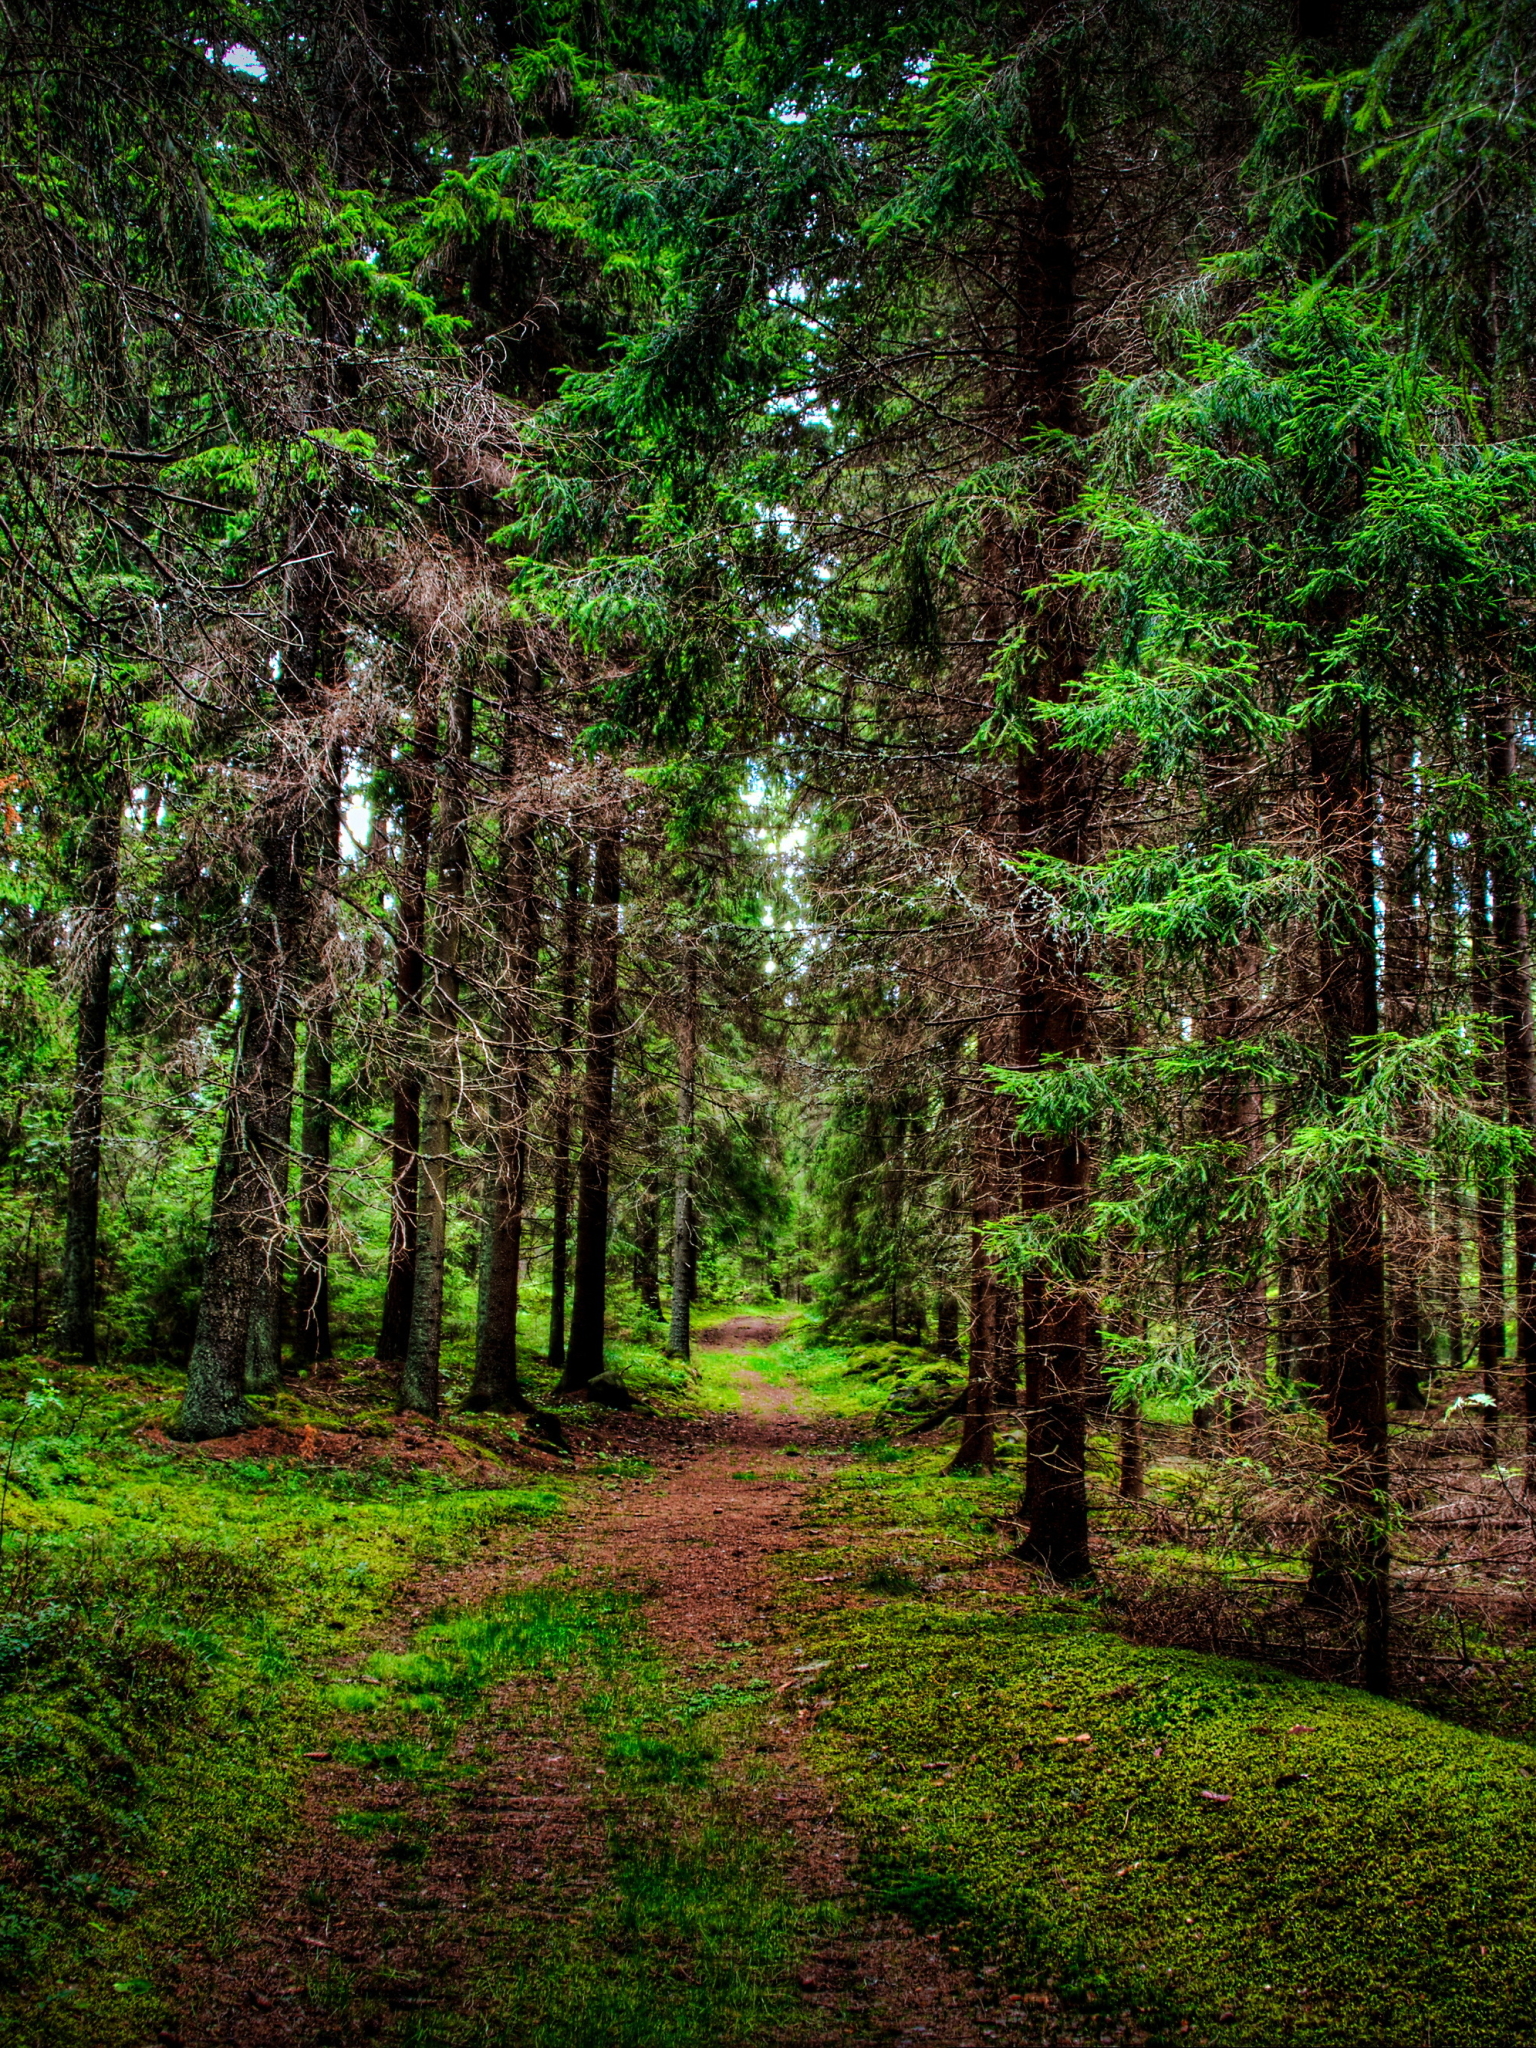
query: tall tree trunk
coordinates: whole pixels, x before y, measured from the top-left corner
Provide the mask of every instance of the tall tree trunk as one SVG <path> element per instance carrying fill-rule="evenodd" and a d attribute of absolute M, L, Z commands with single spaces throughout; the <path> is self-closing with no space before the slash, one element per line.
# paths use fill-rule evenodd
<path fill-rule="evenodd" d="M 664 1144 L 661 1118 L 655 1101 L 647 1099 L 639 1113 L 644 1145 L 644 1164 L 637 1188 L 634 1245 L 633 1283 L 640 1300 L 649 1313 L 659 1318 L 661 1310 L 659 1273 L 661 1208 L 663 1186 L 662 1159 Z"/>
<path fill-rule="evenodd" d="M 1202 1235 L 1195 1289 L 1196 1327 L 1217 1409 L 1234 1439 L 1250 1429 L 1260 1413 L 1267 1350 L 1268 1312 L 1256 1250 L 1232 1239 L 1228 1225 L 1216 1219 Z M 1202 1090 L 1201 1127 L 1206 1137 L 1221 1144 L 1228 1154 L 1221 1173 L 1227 1186 L 1256 1169 L 1263 1112 L 1262 1096 L 1250 1081 L 1227 1072 L 1213 1076 Z M 1199 1039 L 1211 1051 L 1241 1043 L 1251 1017 L 1261 999 L 1260 962 L 1255 948 L 1239 945 L 1228 962 L 1230 983 L 1199 1021 Z M 1212 761 L 1208 772 L 1220 774 L 1220 764 Z"/>
<path fill-rule="evenodd" d="M 1032 188 L 1019 204 L 1014 251 L 1008 446 L 1022 446 L 1035 436 L 1078 431 L 1083 368 L 1078 345 L 1079 294 L 1074 143 L 1059 75 L 1048 61 L 1037 74 L 1030 120 Z M 1089 1571 L 1084 1402 L 1092 1319 L 1085 1274 L 1077 1272 L 1069 1249 L 1066 1273 L 1037 1273 L 1025 1288 L 1027 1462 L 1020 1555 L 1063 1580 Z M 1087 762 L 1066 746 L 1047 718 L 1017 756 L 1017 836 L 1020 848 L 1078 862 L 1085 857 L 1095 790 Z M 1091 1036 L 1082 969 L 1050 930 L 1032 920 L 1018 1001 L 1018 1064 L 1028 1070 L 1052 1055 L 1068 1061 L 1085 1056 Z M 1061 1222 L 1067 1244 L 1088 1191 L 1090 1158 L 1083 1134 L 1031 1136 L 1019 1148 L 1022 1208 L 1050 1212 Z M 1083 653 L 1071 597 L 1058 590 L 1036 619 L 1037 653 L 1031 695 L 1047 702 L 1065 700 L 1082 671 Z M 1068 475 L 1052 470 L 1039 488 L 1031 531 L 1020 540 L 1015 590 L 1048 584 L 1069 543 L 1062 524 L 1076 485 Z"/>
<path fill-rule="evenodd" d="M 988 1083 L 983 1072 L 972 1124 L 971 1303 L 966 1385 L 959 1443 L 948 1470 L 953 1473 L 994 1470 L 996 1390 L 1004 1345 L 1012 1339 L 1015 1382 L 1017 1325 L 1005 1326 L 1004 1293 L 986 1231 L 1002 1216 L 1005 1162 L 1010 1154 L 1008 1099 Z M 994 1018 L 979 1026 L 976 1055 L 979 1068 L 1002 1064 L 1006 1058 L 1006 1021 Z"/>
<path fill-rule="evenodd" d="M 475 1375 L 466 1405 L 471 1410 L 527 1411 L 530 1406 L 519 1385 L 517 1325 L 524 1215 L 528 1177 L 528 1112 L 532 1082 L 532 1011 L 540 942 L 540 923 L 535 873 L 536 829 L 530 814 L 509 812 L 503 821 L 499 881 L 501 935 L 506 967 L 506 987 L 500 1007 L 501 1061 L 492 1103 L 493 1131 L 488 1160 L 484 1249 L 486 1263 L 477 1331 Z M 522 716 L 518 670 L 509 663 L 509 700 L 501 766 L 504 801 L 516 799 Z"/>
<path fill-rule="evenodd" d="M 1354 1610 L 1361 1629 L 1363 1678 L 1368 1690 L 1388 1690 L 1389 1594 L 1385 1248 L 1380 1176 L 1371 1172 L 1357 1175 L 1335 1203 L 1329 1225 L 1327 1256 L 1328 1327 L 1320 1393 L 1333 1463 L 1338 1511 L 1313 1563 L 1310 1598 Z M 1324 919 L 1319 937 L 1319 995 L 1330 1092 L 1337 1101 L 1349 1091 L 1349 1065 L 1357 1042 L 1378 1029 L 1375 930 L 1374 830 L 1368 722 L 1364 710 L 1314 729 L 1310 752 L 1321 845 L 1328 867 L 1349 892 Z"/>
<path fill-rule="evenodd" d="M 587 1068 L 584 1094 L 582 1144 L 578 1168 L 575 1259 L 571 1324 L 561 1392 L 583 1392 L 603 1374 L 610 1180 L 612 1159 L 613 1107 L 618 1028 L 619 907 L 621 880 L 621 843 L 618 829 L 610 826 L 597 837 L 594 854 L 592 955 Z"/>
<path fill-rule="evenodd" d="M 1383 1020 L 1386 1029 L 1410 1037 L 1419 1024 L 1419 994 L 1425 975 L 1424 925 L 1413 851 L 1415 803 L 1414 764 L 1411 750 L 1399 745 L 1390 756 L 1387 786 L 1382 795 L 1385 907 L 1382 958 Z M 1423 1197 L 1409 1183 L 1397 1190 L 1395 1229 L 1388 1248 L 1389 1320 L 1389 1381 L 1393 1404 L 1402 1411 L 1421 1411 L 1426 1405 L 1426 1370 L 1420 1273 L 1425 1222 Z"/>
<path fill-rule="evenodd" d="M 313 779 L 286 738 L 312 712 L 331 608 L 330 572 L 321 519 L 316 518 L 292 541 L 296 566 L 289 574 L 290 643 L 277 680 L 279 719 L 258 819 L 257 852 L 241 977 L 241 1015 L 214 1189 L 197 1326 L 178 1425 L 182 1438 L 200 1440 L 231 1434 L 247 1422 L 246 1381 L 254 1310 L 278 1266 L 288 1224 L 286 1196 L 294 1064 L 308 911 L 306 873 L 313 822 Z"/>
<path fill-rule="evenodd" d="M 1487 1469 L 1497 1463 L 1502 1370 L 1505 1352 L 1506 1313 L 1504 1261 L 1505 1189 L 1498 1177 L 1488 1170 L 1480 1174 L 1474 1193 L 1473 1211 L 1478 1273 L 1476 1343 L 1479 1389 L 1485 1398 L 1477 1420 L 1481 1464 Z M 1475 849 L 1468 904 L 1475 999 L 1482 1014 L 1494 1014 L 1497 1006 L 1497 964 L 1490 913 L 1490 880 L 1484 847 Z M 1502 1108 L 1502 1086 L 1495 1055 L 1485 1052 L 1477 1060 L 1479 1090 L 1484 1114 L 1497 1116 Z"/>
<path fill-rule="evenodd" d="M 1145 1491 L 1145 1467 L 1141 1412 L 1139 1403 L 1133 1397 L 1126 1397 L 1118 1411 L 1119 1453 L 1118 1492 L 1126 1500 L 1141 1501 Z"/>
<path fill-rule="evenodd" d="M 585 878 L 586 852 L 584 847 L 572 853 L 568 864 L 562 922 L 562 939 L 559 972 L 559 1034 L 556 1055 L 555 1106 L 552 1136 L 553 1155 L 549 1335 L 547 1361 L 551 1374 L 563 1374 L 566 1354 L 566 1306 L 568 1275 L 573 1069 L 577 1003 L 576 975 L 579 946 L 581 893 Z"/>
<path fill-rule="evenodd" d="M 415 1278 L 419 1202 L 421 1085 L 418 1038 L 425 971 L 427 889 L 438 734 L 438 703 L 423 671 L 419 681 L 414 733 L 403 771 L 394 985 L 397 1046 L 391 1122 L 391 1226 L 386 1285 L 376 1356 L 383 1362 L 401 1363 L 408 1345 Z"/>
<path fill-rule="evenodd" d="M 678 1101 L 670 1276 L 670 1307 L 667 1353 L 686 1361 L 691 1355 L 690 1309 L 692 1296 L 690 1254 L 692 1231 L 692 1186 L 698 1022 L 698 938 L 690 934 L 687 944 L 682 1012 L 678 1027 Z"/>
<path fill-rule="evenodd" d="M 270 1120 L 266 1136 L 274 1204 L 283 1226 L 271 1237 L 251 1297 L 247 1331 L 244 1382 L 247 1394 L 264 1395 L 275 1392 L 281 1380 L 284 1298 L 284 1265 L 287 1241 L 296 1047 L 296 1032 L 274 1056 Z"/>
<path fill-rule="evenodd" d="M 115 786 L 92 820 L 85 839 L 81 896 L 80 979 L 69 1147 L 68 1184 L 57 1344 L 63 1354 L 91 1361 L 96 1359 L 96 1272 L 99 1228 L 101 1147 L 122 822 L 122 798 Z"/>
<path fill-rule="evenodd" d="M 1507 694 L 1496 704 L 1487 734 L 1488 786 L 1495 817 L 1489 848 L 1497 1007 L 1504 1043 L 1506 1117 L 1530 1145 L 1536 1145 L 1536 1036 L 1533 1032 L 1528 909 L 1521 866 L 1512 849 L 1509 808 L 1514 801 L 1518 750 L 1515 712 Z M 1524 1414 L 1526 1493 L 1536 1492 L 1536 1157 L 1528 1150 L 1514 1169 L 1512 1190 L 1516 1336 L 1515 1359 L 1520 1406 Z"/>
<path fill-rule="evenodd" d="M 458 682 L 451 691 L 438 808 L 437 892 L 430 1010 L 430 1063 L 424 1103 L 421 1187 L 410 1329 L 400 1383 L 400 1408 L 434 1417 L 441 1404 L 440 1362 L 446 1270 L 450 1160 L 453 1132 L 459 993 L 459 955 L 466 879 L 468 778 L 473 744 L 473 697 L 467 683 Z"/>
<path fill-rule="evenodd" d="M 340 866 L 342 751 L 338 740 L 327 748 L 315 872 L 315 938 L 320 987 L 311 1007 L 305 1038 L 299 1203 L 298 1268 L 295 1293 L 294 1364 L 309 1365 L 332 1356 L 329 1269 L 332 1222 L 331 1180 L 333 1055 L 335 1007 L 334 969 L 327 958 L 328 941 L 335 928 Z"/>

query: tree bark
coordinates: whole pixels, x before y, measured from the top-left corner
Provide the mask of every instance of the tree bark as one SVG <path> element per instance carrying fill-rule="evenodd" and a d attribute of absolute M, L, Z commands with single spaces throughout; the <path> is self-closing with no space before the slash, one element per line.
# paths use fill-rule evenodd
<path fill-rule="evenodd" d="M 572 853 L 567 869 L 559 975 L 559 1037 L 556 1055 L 555 1107 L 552 1140 L 553 1153 L 549 1336 L 547 1362 L 551 1374 L 563 1375 L 566 1353 L 566 1307 L 568 1276 L 573 1070 L 573 1053 L 576 1031 L 576 973 L 580 931 L 580 905 L 586 865 L 585 848 Z"/>
<path fill-rule="evenodd" d="M 1382 967 L 1384 1027 L 1403 1036 L 1413 1036 L 1419 1024 L 1419 996 L 1426 970 L 1424 917 L 1414 870 L 1414 766 L 1410 749 L 1401 745 L 1392 751 L 1387 787 L 1382 793 L 1385 906 Z M 1423 1411 L 1427 1401 L 1420 1242 L 1424 1233 L 1424 1198 L 1410 1183 L 1397 1190 L 1397 1225 L 1388 1247 L 1389 1334 L 1389 1382 L 1393 1405 L 1403 1411 Z"/>
<path fill-rule="evenodd" d="M 213 1196 L 198 1321 L 177 1428 L 183 1439 L 201 1440 L 230 1434 L 244 1426 L 253 1312 L 277 1267 L 287 1230 L 286 1196 L 293 1076 L 307 917 L 307 860 L 313 828 L 313 777 L 302 761 L 304 718 L 312 711 L 330 614 L 329 568 L 319 519 L 294 538 L 295 567 L 289 577 L 290 642 L 276 685 L 279 714 L 258 821 L 257 856 L 242 968 L 240 1021 Z"/>
<path fill-rule="evenodd" d="M 1518 752 L 1515 712 L 1507 694 L 1496 704 L 1487 733 L 1488 789 L 1496 815 L 1488 849 L 1497 1008 L 1503 1035 L 1506 1115 L 1511 1126 L 1536 1146 L 1536 1036 L 1533 1032 L 1528 910 L 1520 867 L 1510 848 L 1508 810 L 1513 801 Z M 1529 1150 L 1516 1166 L 1512 1179 L 1515 1301 L 1515 1367 L 1524 1418 L 1526 1493 L 1536 1492 L 1536 1160 Z"/>
<path fill-rule="evenodd" d="M 1144 1497 L 1145 1485 L 1144 1449 L 1140 1405 L 1132 1398 L 1127 1398 L 1118 1412 L 1118 1423 L 1120 1448 L 1118 1490 L 1122 1498 L 1137 1502 Z"/>
<path fill-rule="evenodd" d="M 391 1120 L 391 1229 L 388 1267 L 377 1354 L 381 1362 L 400 1363 L 408 1345 L 415 1276 L 419 1200 L 421 1084 L 417 1045 L 425 972 L 426 906 L 438 730 L 438 709 L 423 677 L 419 685 L 415 727 L 408 757 L 404 763 L 395 962 L 395 1015 L 398 1040 Z"/>
<path fill-rule="evenodd" d="M 654 1101 L 647 1101 L 639 1112 L 644 1144 L 644 1164 L 637 1189 L 635 1218 L 633 1284 L 644 1307 L 652 1316 L 661 1317 L 661 1300 L 659 1273 L 663 1179 L 662 1167 L 663 1139 L 661 1119 Z"/>
<path fill-rule="evenodd" d="M 696 1072 L 698 1016 L 698 939 L 690 934 L 685 964 L 683 1007 L 678 1030 L 678 1102 L 670 1275 L 670 1307 L 667 1354 L 687 1361 L 691 1355 L 690 1308 L 691 1304 L 692 1162 L 696 1106 Z"/>
<path fill-rule="evenodd" d="M 1385 1250 L 1382 1191 L 1377 1173 L 1360 1173 L 1335 1203 L 1329 1226 L 1327 1257 L 1328 1325 L 1320 1392 L 1332 1458 L 1338 1510 L 1314 1560 L 1309 1598 L 1355 1611 L 1361 1628 L 1363 1678 L 1368 1690 L 1388 1690 L 1390 1562 L 1386 1534 L 1389 1481 L 1387 1459 Z M 1319 993 L 1330 1095 L 1338 1101 L 1349 1091 L 1349 1064 L 1357 1042 L 1378 1029 L 1375 933 L 1374 829 L 1368 720 L 1363 711 L 1313 729 L 1311 760 L 1322 852 L 1345 892 L 1318 935 Z"/>
<path fill-rule="evenodd" d="M 81 898 L 81 976 L 77 1009 L 76 1053 L 69 1138 L 69 1162 L 57 1341 L 62 1354 L 88 1361 L 96 1360 L 96 1276 L 99 1230 L 101 1149 L 122 823 L 122 795 L 114 788 L 92 821 L 85 840 Z"/>
<path fill-rule="evenodd" d="M 1002 1215 L 1003 1167 L 1007 1150 L 1007 1100 L 983 1075 L 972 1126 L 971 1289 L 966 1387 L 959 1442 L 949 1472 L 993 1471 L 995 1463 L 994 1405 L 1000 1353 L 1006 1334 L 1003 1327 L 1003 1292 L 986 1232 Z M 990 1020 L 978 1029 L 977 1057 L 980 1068 L 1001 1064 L 1005 1053 L 999 1041 L 1003 1027 L 998 1020 Z"/>
<path fill-rule="evenodd" d="M 342 755 L 339 742 L 333 741 L 327 751 L 315 871 L 316 951 L 321 985 L 311 1009 L 305 1037 L 299 1204 L 298 1263 L 295 1299 L 293 1358 L 296 1366 L 309 1366 L 332 1355 L 329 1272 L 332 1213 L 331 1179 L 333 1056 L 335 993 L 326 942 L 335 928 L 340 859 Z"/>
<path fill-rule="evenodd" d="M 584 1095 L 582 1143 L 578 1167 L 575 1260 L 570 1333 L 560 1391 L 581 1393 L 603 1374 L 610 1180 L 612 1159 L 613 1105 L 618 1029 L 619 909 L 621 881 L 621 855 L 619 830 L 609 827 L 598 836 L 594 853 L 592 956 L 587 1067 Z"/>
<path fill-rule="evenodd" d="M 473 696 L 463 681 L 451 690 L 438 810 L 437 892 L 430 1012 L 430 1063 L 424 1103 L 421 1188 L 410 1329 L 400 1383 L 400 1409 L 436 1417 L 442 1404 L 440 1363 L 446 1270 L 450 1161 L 453 1133 L 459 991 L 459 956 L 467 864 L 467 795 L 473 739 Z"/>
<path fill-rule="evenodd" d="M 486 1263 L 477 1330 L 475 1374 L 465 1406 L 473 1411 L 526 1412 L 530 1406 L 519 1384 L 517 1324 L 528 1169 L 528 1112 L 532 1083 L 532 1011 L 540 941 L 540 923 L 535 874 L 536 838 L 532 816 L 511 812 L 503 822 L 499 883 L 501 939 L 506 965 L 506 985 L 500 1008 L 501 1063 L 492 1101 L 494 1127 L 488 1159 L 484 1249 Z M 501 766 L 505 800 L 514 796 L 519 763 L 522 714 L 517 670 L 509 664 L 509 700 Z"/>

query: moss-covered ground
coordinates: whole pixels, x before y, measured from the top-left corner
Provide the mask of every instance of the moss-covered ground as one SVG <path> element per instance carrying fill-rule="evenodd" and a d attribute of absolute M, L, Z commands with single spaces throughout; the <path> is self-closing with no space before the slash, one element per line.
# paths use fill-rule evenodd
<path fill-rule="evenodd" d="M 818 1488 L 815 1517 L 846 1542 L 796 1570 L 802 1619 L 796 1646 L 823 1668 L 813 1682 L 816 1760 L 839 1787 L 876 1891 L 1007 1973 L 1023 1998 L 1046 1989 L 1083 2013 L 1131 2014 L 1153 2036 L 1254 2048 L 1290 2041 L 1314 2048 L 1472 2048 L 1536 2040 L 1536 1755 L 1523 1743 L 1499 1740 L 1349 1689 L 1192 1652 L 1132 1646 L 1113 1633 L 1114 1612 L 1091 1592 L 1057 1593 L 1004 1569 L 993 1530 L 1018 1484 L 1017 1474 L 949 1479 L 940 1454 L 879 1445 Z"/>
<path fill-rule="evenodd" d="M 192 1455 L 158 1437 L 175 1383 L 13 1362 L 0 1390 L 0 2041 L 136 2045 L 173 2026 L 179 1975 L 238 1947 L 301 1820 L 313 1755 L 356 1761 L 359 1787 L 332 1815 L 338 1832 L 430 1873 L 505 1740 L 533 1728 L 568 1757 L 596 1843 L 583 1864 L 464 1899 L 470 1958 L 403 2018 L 380 1979 L 321 1960 L 294 1991 L 346 2038 L 639 2048 L 818 2038 L 794 1991 L 796 1960 L 824 1932 L 829 1908 L 796 1894 L 788 1843 L 762 1821 L 760 1735 L 777 1714 L 798 1715 L 856 1839 L 868 1891 L 1007 1984 L 1021 2027 L 1087 2041 L 1103 2013 L 1151 2039 L 1248 2048 L 1470 2048 L 1536 2041 L 1536 1756 L 1529 1747 L 1332 1685 L 1121 1638 L 1106 1594 L 1044 1588 L 1007 1562 L 1005 1524 L 1019 1476 L 946 1477 L 946 1452 L 860 1434 L 885 1395 L 837 1349 L 791 1332 L 745 1358 L 701 1348 L 691 1373 L 656 1361 L 652 1405 L 680 1415 L 733 1408 L 745 1365 L 828 1426 L 824 1453 L 797 1457 L 804 1535 L 786 1537 L 779 1627 L 800 1675 L 787 1710 L 757 1652 L 732 1648 L 706 1684 L 656 1649 L 641 1586 L 618 1588 L 548 1560 L 550 1534 L 655 1476 L 633 1450 L 523 1468 L 472 1457 L 327 1468 L 301 1445 L 336 1417 L 290 1392 L 272 1410 L 302 1447 L 295 1455 Z M 498 1572 L 476 1579 L 465 1564 L 490 1553 Z"/>

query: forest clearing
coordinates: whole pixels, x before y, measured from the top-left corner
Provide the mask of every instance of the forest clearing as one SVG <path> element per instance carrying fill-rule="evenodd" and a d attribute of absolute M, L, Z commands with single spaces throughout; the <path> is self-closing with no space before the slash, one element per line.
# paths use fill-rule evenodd
<path fill-rule="evenodd" d="M 89 0 L 21 0 L 0 40 L 0 2043 L 658 2048 L 1135 2044 L 1133 2048 L 1536 2048 L 1536 1061 L 1531 916 L 1536 846 L 1536 0 L 1216 0 Z"/>

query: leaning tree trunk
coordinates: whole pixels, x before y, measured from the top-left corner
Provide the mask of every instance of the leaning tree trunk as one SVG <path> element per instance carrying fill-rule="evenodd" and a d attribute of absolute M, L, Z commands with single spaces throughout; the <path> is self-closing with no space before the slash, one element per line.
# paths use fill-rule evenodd
<path fill-rule="evenodd" d="M 311 1365 L 332 1355 L 329 1270 L 332 1223 L 331 1158 L 333 1123 L 333 1049 L 335 1006 L 334 969 L 327 957 L 327 938 L 335 931 L 340 854 L 342 756 L 339 741 L 328 746 L 315 875 L 316 947 L 320 986 L 310 1011 L 305 1038 L 299 1203 L 298 1263 L 294 1323 L 294 1364 Z"/>
<path fill-rule="evenodd" d="M 450 1157 L 453 1135 L 459 990 L 459 953 L 466 879 L 468 774 L 473 743 L 473 697 L 466 682 L 455 685 L 450 700 L 438 812 L 437 902 L 433 951 L 429 1073 L 423 1115 L 421 1188 L 410 1329 L 400 1381 L 400 1409 L 435 1416 L 441 1408 L 440 1364 L 446 1272 Z"/>
<path fill-rule="evenodd" d="M 503 824 L 498 895 L 506 983 L 500 1008 L 501 1059 L 490 1107 L 493 1127 L 488 1159 L 482 1281 L 474 1376 L 466 1408 L 505 1413 L 530 1409 L 519 1380 L 517 1325 L 528 1169 L 528 1111 L 532 1081 L 532 1009 L 541 937 L 535 870 L 535 824 L 530 814 L 509 811 Z M 516 801 L 522 715 L 516 669 L 511 670 L 502 761 L 503 801 Z"/>
<path fill-rule="evenodd" d="M 580 930 L 580 902 L 586 864 L 585 847 L 572 853 L 567 870 L 559 970 L 559 1033 L 555 1062 L 555 1103 L 552 1136 L 552 1189 L 549 1329 L 547 1363 L 551 1374 L 562 1375 L 565 1368 L 571 1174 L 572 1099 L 577 1000 L 576 977 Z"/>
<path fill-rule="evenodd" d="M 1521 865 L 1511 844 L 1512 824 L 1509 817 L 1517 766 L 1516 720 L 1512 703 L 1506 695 L 1497 705 L 1488 730 L 1488 788 L 1495 815 L 1489 851 L 1497 1009 L 1503 1035 L 1506 1109 L 1508 1122 L 1528 1143 L 1512 1175 L 1512 1194 L 1515 1278 L 1516 1369 L 1524 1418 L 1526 1493 L 1536 1492 L 1536 1154 L 1536 1035 L 1533 1031 L 1528 909 Z"/>
<path fill-rule="evenodd" d="M 1385 1691 L 1388 1685 L 1389 1593 L 1385 1250 L 1382 1185 L 1376 1171 L 1356 1175 L 1333 1204 L 1327 1246 L 1328 1324 L 1320 1391 L 1332 1460 L 1336 1512 L 1314 1558 L 1309 1597 L 1357 1613 L 1362 1634 L 1362 1674 L 1368 1690 Z M 1318 942 L 1320 1003 L 1329 1091 L 1336 1102 L 1346 1097 L 1355 1045 L 1379 1028 L 1374 934 L 1375 872 L 1368 720 L 1363 710 L 1314 729 L 1310 757 L 1322 853 L 1344 894 L 1323 920 Z"/>
<path fill-rule="evenodd" d="M 122 819 L 121 795 L 114 789 L 92 820 L 85 840 L 81 900 L 81 971 L 77 1013 L 76 1053 L 69 1138 L 68 1188 L 62 1259 L 62 1279 L 57 1341 L 61 1353 L 88 1361 L 96 1359 L 96 1273 L 99 1227 L 101 1149 Z"/>
<path fill-rule="evenodd" d="M 402 770 L 401 845 L 397 885 L 398 921 L 395 944 L 395 1004 L 396 1044 L 391 1123 L 391 1228 L 385 1294 L 376 1353 L 380 1361 L 402 1362 L 408 1345 L 415 1278 L 420 1174 L 420 1122 L 421 1088 L 418 1039 L 425 972 L 426 905 L 438 732 L 438 708 L 424 676 L 420 682 L 415 727 L 410 752 Z"/>
<path fill-rule="evenodd" d="M 618 1027 L 619 910 L 621 876 L 619 832 L 609 827 L 596 840 L 593 877 L 592 964 L 589 1004 L 589 1033 L 581 1150 L 578 1169 L 575 1261 L 570 1333 L 560 1391 L 582 1393 L 603 1375 L 610 1184 L 613 1134 L 613 1107 Z"/>
<path fill-rule="evenodd" d="M 678 1104 L 670 1270 L 670 1311 L 667 1349 L 668 1355 L 685 1360 L 691 1356 L 691 1300 L 692 1176 L 695 1121 L 698 1018 L 698 939 L 690 936 L 687 948 L 683 1005 L 678 1028 Z"/>

